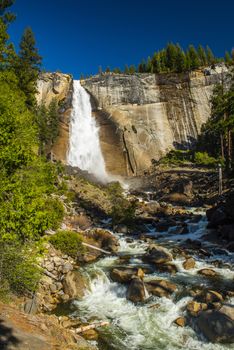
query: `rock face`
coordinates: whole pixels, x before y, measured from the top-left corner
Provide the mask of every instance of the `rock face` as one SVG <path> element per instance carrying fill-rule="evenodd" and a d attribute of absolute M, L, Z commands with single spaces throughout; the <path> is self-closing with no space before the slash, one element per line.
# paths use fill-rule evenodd
<path fill-rule="evenodd" d="M 71 111 L 72 103 L 72 78 L 69 74 L 55 73 L 44 73 L 40 75 L 37 86 L 38 92 L 37 96 L 36 96 L 38 104 L 45 104 L 47 107 L 54 98 L 58 101 L 60 107 L 59 110 L 59 119 L 60 129 L 59 136 L 55 144 L 53 145 L 52 152 L 54 158 L 63 162 L 66 163 L 67 158 L 67 154 L 69 143 L 69 127 Z"/>
<path fill-rule="evenodd" d="M 102 147 L 107 168 L 113 173 L 139 174 L 151 165 L 151 159 L 158 159 L 167 152 L 175 147 L 190 148 L 196 139 L 202 125 L 208 118 L 210 114 L 209 100 L 214 86 L 228 69 L 224 66 L 216 66 L 215 70 L 195 71 L 191 73 L 177 74 L 137 74 L 131 75 L 117 74 L 105 74 L 93 77 L 82 82 L 86 90 L 91 94 L 93 102 L 93 111 L 101 127 L 100 135 Z M 118 135 L 116 139 L 112 138 L 112 133 Z"/>
<path fill-rule="evenodd" d="M 150 167 L 152 160 L 157 160 L 173 148 L 190 148 L 194 143 L 202 125 L 210 115 L 210 106 L 209 101 L 214 85 L 220 81 L 227 72 L 227 68 L 223 65 L 217 65 L 215 69 L 179 74 L 135 74 L 131 75 L 119 74 L 106 74 L 95 76 L 82 82 L 83 87 L 90 93 L 93 115 L 100 127 L 99 134 L 107 171 L 112 174 L 123 175 L 138 175 Z M 37 98 L 38 102 L 48 105 L 54 97 L 60 102 L 60 135 L 52 151 L 55 158 L 65 163 L 69 140 L 69 128 L 72 100 L 72 79 L 70 75 L 58 73 L 43 73 L 38 82 L 38 93 Z"/>

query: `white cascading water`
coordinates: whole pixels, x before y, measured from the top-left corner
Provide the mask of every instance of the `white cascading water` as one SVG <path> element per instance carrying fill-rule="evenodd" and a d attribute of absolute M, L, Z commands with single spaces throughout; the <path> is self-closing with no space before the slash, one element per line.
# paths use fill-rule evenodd
<path fill-rule="evenodd" d="M 73 100 L 72 104 L 73 108 L 71 117 L 69 149 L 68 156 L 68 164 L 75 167 L 78 167 L 82 170 L 86 171 L 91 174 L 95 175 L 97 179 L 103 182 L 108 182 L 108 175 L 105 168 L 105 164 L 100 145 L 99 136 L 99 129 L 94 118 L 92 116 L 92 109 L 89 95 L 81 85 L 79 80 L 74 80 L 73 85 Z"/>

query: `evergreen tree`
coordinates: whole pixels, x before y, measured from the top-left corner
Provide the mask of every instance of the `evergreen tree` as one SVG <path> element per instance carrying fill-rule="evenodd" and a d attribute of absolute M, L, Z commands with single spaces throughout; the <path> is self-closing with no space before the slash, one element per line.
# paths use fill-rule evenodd
<path fill-rule="evenodd" d="M 107 66 L 105 71 L 106 73 L 110 73 L 111 70 L 109 66 Z"/>
<path fill-rule="evenodd" d="M 8 8 L 15 2 L 12 0 L 0 0 L 0 70 L 9 69 L 10 63 L 14 60 L 16 56 L 13 44 L 9 43 L 8 44 L 9 36 L 7 32 L 8 25 L 15 19 L 15 15 L 8 11 Z"/>
<path fill-rule="evenodd" d="M 195 69 L 199 68 L 200 64 L 200 63 L 199 59 L 198 54 L 194 46 L 192 45 L 190 45 L 187 52 L 187 58 L 189 59 L 189 63 L 190 69 Z"/>
<path fill-rule="evenodd" d="M 138 66 L 138 72 L 141 73 L 145 73 L 146 71 L 146 65 L 145 60 L 142 60 L 140 64 Z"/>
<path fill-rule="evenodd" d="M 198 51 L 197 51 L 200 62 L 200 63 L 202 66 L 206 66 L 207 64 L 207 59 L 205 50 L 202 45 L 199 45 L 198 47 Z"/>
<path fill-rule="evenodd" d="M 161 68 L 160 63 L 160 55 L 156 52 L 155 52 L 152 58 L 153 73 L 160 73 Z"/>
<path fill-rule="evenodd" d="M 131 65 L 129 68 L 129 74 L 134 74 L 136 72 L 136 68 L 135 65 Z"/>
<path fill-rule="evenodd" d="M 129 69 L 128 65 L 125 65 L 124 72 L 125 74 L 129 74 L 130 72 L 129 73 Z"/>
<path fill-rule="evenodd" d="M 232 59 L 228 51 L 226 51 L 225 54 L 225 62 L 228 66 L 229 65 L 232 63 Z"/>
<path fill-rule="evenodd" d="M 40 72 L 41 62 L 41 57 L 38 52 L 38 50 L 35 45 L 35 40 L 34 35 L 31 28 L 26 28 L 24 32 L 20 43 L 20 47 L 19 56 L 15 64 L 15 72 L 19 79 L 19 86 L 21 90 L 25 93 L 26 99 L 26 103 L 29 108 L 35 108 L 36 102 L 35 95 L 37 91 L 37 80 Z"/>
<path fill-rule="evenodd" d="M 175 64 L 175 71 L 179 73 L 184 72 L 186 69 L 186 57 L 184 52 L 181 48 L 179 44 L 176 45 L 177 51 L 177 52 Z"/>
<path fill-rule="evenodd" d="M 166 62 L 166 52 L 164 48 L 163 50 L 161 50 L 159 54 L 160 60 L 160 72 L 165 72 L 167 71 Z"/>
<path fill-rule="evenodd" d="M 153 67 L 151 57 L 149 56 L 147 60 L 146 68 L 146 72 L 149 73 L 153 73 Z"/>
<path fill-rule="evenodd" d="M 176 49 L 176 47 L 173 43 L 169 43 L 166 48 L 166 67 L 167 67 L 169 71 L 175 71 L 176 67 L 177 47 Z"/>
<path fill-rule="evenodd" d="M 208 45 L 206 48 L 207 61 L 208 65 L 214 65 L 216 61 L 215 57 L 212 51 Z"/>
<path fill-rule="evenodd" d="M 113 72 L 116 74 L 121 74 L 121 69 L 119 67 L 115 67 L 117 68 L 114 68 Z"/>

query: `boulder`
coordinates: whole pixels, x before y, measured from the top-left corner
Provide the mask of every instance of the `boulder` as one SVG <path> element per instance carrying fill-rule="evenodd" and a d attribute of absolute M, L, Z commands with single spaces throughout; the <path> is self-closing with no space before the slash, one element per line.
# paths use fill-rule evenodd
<path fill-rule="evenodd" d="M 224 305 L 218 310 L 212 310 L 202 311 L 199 315 L 197 319 L 197 325 L 199 329 L 208 340 L 214 343 L 218 342 L 223 343 L 230 343 L 234 342 L 234 306 L 228 305 Z"/>
<path fill-rule="evenodd" d="M 224 225 L 229 223 L 229 220 L 227 215 L 223 206 L 218 206 L 220 207 L 216 207 L 209 209 L 208 210 L 206 214 L 209 221 L 208 227 L 210 228 L 214 228 L 219 226 L 220 225 Z"/>
<path fill-rule="evenodd" d="M 195 260 L 193 258 L 189 258 L 187 259 L 183 262 L 183 266 L 185 270 L 187 270 L 191 269 L 195 267 Z"/>
<path fill-rule="evenodd" d="M 164 264 L 169 262 L 172 261 L 172 256 L 168 250 L 158 245 L 154 244 L 152 244 L 149 248 L 146 255 L 144 256 L 144 260 L 157 264 Z"/>
<path fill-rule="evenodd" d="M 177 326 L 182 327 L 184 327 L 186 324 L 186 319 L 183 317 L 178 317 L 178 318 L 174 320 L 174 322 Z"/>
<path fill-rule="evenodd" d="M 196 316 L 198 315 L 200 311 L 205 310 L 209 307 L 206 306 L 208 305 L 204 303 L 200 303 L 195 301 L 191 301 L 187 304 L 187 308 L 186 306 L 188 313 L 192 316 Z"/>
<path fill-rule="evenodd" d="M 173 274 L 177 273 L 178 271 L 177 267 L 175 267 L 177 266 L 171 263 L 166 263 L 168 264 L 155 264 L 154 266 L 157 271 Z"/>
<path fill-rule="evenodd" d="M 206 290 L 208 291 L 204 291 L 201 295 L 201 297 L 207 304 L 212 303 L 222 302 L 223 300 L 223 296 L 219 293 L 216 291 L 210 290 Z"/>
<path fill-rule="evenodd" d="M 145 281 L 145 285 L 148 292 L 156 296 L 161 297 L 168 297 L 174 292 L 177 290 L 177 286 L 174 284 L 166 280 L 154 280 L 146 282 Z"/>
<path fill-rule="evenodd" d="M 133 276 L 137 274 L 137 269 L 135 268 L 115 268 L 110 272 L 110 276 L 111 278 L 114 282 L 123 283 L 129 283 L 133 277 Z"/>
<path fill-rule="evenodd" d="M 197 272 L 197 273 L 204 276 L 209 277 L 217 277 L 219 276 L 217 272 L 216 273 L 213 269 L 205 268 L 200 270 Z"/>
<path fill-rule="evenodd" d="M 84 277 L 80 272 L 79 270 L 75 270 L 73 271 L 69 271 L 66 275 L 63 281 L 63 285 L 64 293 L 70 297 L 71 299 L 76 298 L 82 298 L 84 295 L 84 293 L 87 288 L 87 284 Z"/>
<path fill-rule="evenodd" d="M 142 279 L 136 276 L 137 277 L 133 277 L 127 291 L 127 299 L 135 303 L 144 301 L 146 298 L 146 291 L 143 280 Z"/>

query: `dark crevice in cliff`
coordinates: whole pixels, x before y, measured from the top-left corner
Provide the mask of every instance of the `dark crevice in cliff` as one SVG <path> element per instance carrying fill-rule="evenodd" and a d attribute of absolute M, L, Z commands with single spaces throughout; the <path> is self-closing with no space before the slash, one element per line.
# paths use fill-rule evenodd
<path fill-rule="evenodd" d="M 125 138 L 124 131 L 122 131 L 122 136 L 124 147 L 127 157 L 127 161 L 130 168 L 132 172 L 132 174 L 136 174 L 135 173 L 133 166 L 131 162 L 129 151 L 127 146 Z"/>

